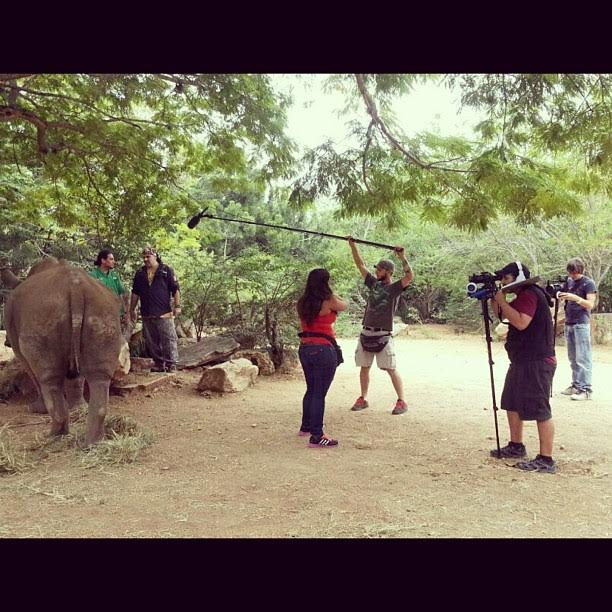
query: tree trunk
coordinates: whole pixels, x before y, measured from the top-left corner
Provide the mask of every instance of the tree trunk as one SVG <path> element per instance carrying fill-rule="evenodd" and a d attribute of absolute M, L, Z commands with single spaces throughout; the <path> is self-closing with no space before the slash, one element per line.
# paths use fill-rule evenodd
<path fill-rule="evenodd" d="M 283 346 L 282 342 L 278 342 L 277 321 L 272 319 L 269 306 L 265 305 L 265 322 L 266 336 L 271 348 L 271 358 L 277 370 L 281 365 L 283 361 Z"/>

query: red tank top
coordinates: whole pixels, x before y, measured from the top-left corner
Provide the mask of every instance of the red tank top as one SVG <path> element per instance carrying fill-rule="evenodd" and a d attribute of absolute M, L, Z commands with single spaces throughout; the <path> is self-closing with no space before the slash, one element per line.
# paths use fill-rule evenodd
<path fill-rule="evenodd" d="M 317 332 L 326 334 L 335 338 L 333 326 L 338 314 L 333 310 L 329 314 L 317 316 L 311 325 L 307 325 L 305 321 L 300 318 L 301 331 Z M 306 338 L 301 338 L 301 344 L 331 344 L 329 341 L 321 337 L 308 337 Z"/>

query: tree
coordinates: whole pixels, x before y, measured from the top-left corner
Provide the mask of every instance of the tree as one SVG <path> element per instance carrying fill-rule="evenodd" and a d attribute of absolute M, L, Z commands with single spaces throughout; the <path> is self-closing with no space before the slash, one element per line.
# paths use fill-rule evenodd
<path fill-rule="evenodd" d="M 292 162 L 292 144 L 284 134 L 286 99 L 272 92 L 267 75 L 214 74 L 210 75 L 168 74 L 97 75 L 93 74 L 0 74 L 0 177 L 10 173 L 10 180 L 0 182 L 0 205 L 6 222 L 27 220 L 35 226 L 53 226 L 96 235 L 99 244 L 124 240 L 138 243 L 159 227 L 168 229 L 188 212 L 194 213 L 197 205 L 189 198 L 182 183 L 186 177 L 205 174 L 225 175 L 227 181 L 247 168 L 258 170 L 258 180 L 265 181 L 274 176 L 286 176 Z"/>
<path fill-rule="evenodd" d="M 432 78 L 425 75 L 356 75 L 333 76 L 329 84 L 345 91 L 349 99 L 362 101 L 370 118 L 367 123 L 353 122 L 353 135 L 359 140 L 359 145 L 341 153 L 327 142 L 305 154 L 303 172 L 295 182 L 291 200 L 296 206 L 307 206 L 322 194 L 334 194 L 344 215 L 377 215 L 384 219 L 388 227 L 393 227 L 410 211 L 417 211 L 423 218 L 470 230 L 483 230 L 500 214 L 511 214 L 523 224 L 570 213 L 580 206 L 577 194 L 560 180 L 568 168 L 558 157 L 559 153 L 577 149 L 582 155 L 581 165 L 609 176 L 612 165 L 612 140 L 609 119 L 612 114 L 612 99 L 609 92 L 612 81 L 611 75 L 452 75 L 443 77 L 444 84 L 460 88 L 463 104 L 485 110 L 488 118 L 478 126 L 479 139 L 475 141 L 453 136 L 446 137 L 424 132 L 410 139 L 404 136 L 390 114 L 390 99 L 411 90 L 417 82 Z"/>

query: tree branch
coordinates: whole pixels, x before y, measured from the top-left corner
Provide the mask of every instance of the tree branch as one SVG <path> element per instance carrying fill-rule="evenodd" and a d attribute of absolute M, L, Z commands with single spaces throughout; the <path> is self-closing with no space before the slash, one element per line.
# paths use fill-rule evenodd
<path fill-rule="evenodd" d="M 371 143 L 372 139 L 372 132 L 374 125 L 374 121 L 373 118 L 368 127 L 367 134 L 367 138 L 366 145 L 363 152 L 362 161 L 362 172 L 364 185 L 368 193 L 372 193 L 369 187 L 367 180 L 366 173 L 366 169 L 367 153 Z"/>
<path fill-rule="evenodd" d="M 468 170 L 438 167 L 433 165 L 440 162 L 425 163 L 414 154 L 406 149 L 389 131 L 379 115 L 376 105 L 365 84 L 364 74 L 355 74 L 357 86 L 365 102 L 367 111 L 372 118 L 372 123 L 376 125 L 381 132 L 394 148 L 401 152 L 411 163 L 418 166 L 423 169 L 434 169 L 449 172 L 470 173 L 474 173 L 474 170 Z"/>

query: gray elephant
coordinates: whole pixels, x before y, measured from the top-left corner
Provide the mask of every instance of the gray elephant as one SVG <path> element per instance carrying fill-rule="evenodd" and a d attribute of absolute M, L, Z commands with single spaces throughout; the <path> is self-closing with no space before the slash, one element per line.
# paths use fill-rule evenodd
<path fill-rule="evenodd" d="M 117 365 L 122 342 L 119 314 L 119 300 L 114 294 L 83 270 L 49 257 L 32 267 L 26 279 L 21 282 L 3 269 L 2 281 L 12 289 L 5 306 L 5 324 L 8 340 L 15 354 L 24 364 L 38 390 L 39 401 L 32 410 L 41 411 L 46 408 L 52 419 L 50 435 L 63 435 L 69 433 L 69 409 L 83 402 L 83 378 L 87 381 L 89 388 L 89 403 L 85 444 L 91 446 L 104 438 L 104 421 L 107 412 L 110 382 Z"/>

